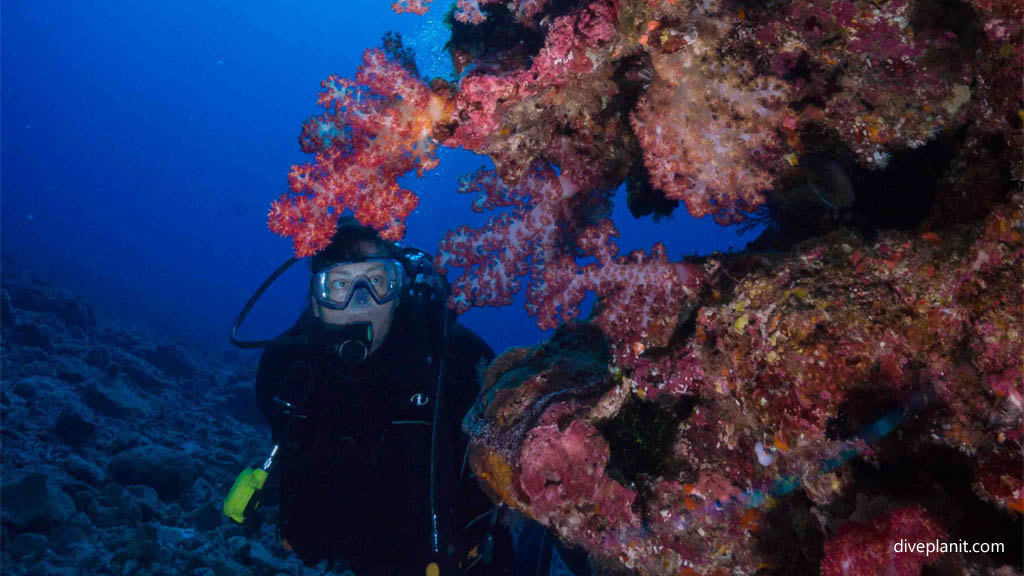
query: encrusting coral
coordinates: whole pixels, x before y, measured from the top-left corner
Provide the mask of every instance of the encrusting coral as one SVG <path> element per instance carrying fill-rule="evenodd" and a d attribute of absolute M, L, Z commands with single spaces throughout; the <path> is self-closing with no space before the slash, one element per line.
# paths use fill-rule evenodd
<path fill-rule="evenodd" d="M 759 566 L 779 569 L 784 557 L 761 543 L 788 521 L 815 535 L 822 574 L 873 574 L 895 556 L 880 552 L 876 561 L 860 556 L 855 571 L 836 571 L 836 558 L 864 546 L 891 546 L 888 537 L 949 534 L 969 540 L 962 517 L 995 517 L 989 537 L 1009 543 L 1003 529 L 1020 535 L 1020 515 L 1024 510 L 1021 367 L 1022 252 L 1019 207 L 998 206 L 980 228 L 965 227 L 944 237 L 886 232 L 870 245 L 844 231 L 808 243 L 790 255 L 725 257 L 694 315 L 692 332 L 627 368 L 615 367 L 602 332 L 583 326 L 562 332 L 549 343 L 493 367 L 487 378 L 493 384 L 465 423 L 474 440 L 471 459 L 480 477 L 501 500 L 552 527 L 565 541 L 584 547 L 600 560 L 648 574 L 756 573 Z M 891 498 L 876 520 L 846 523 L 850 508 L 863 493 Z M 901 507 L 912 509 L 902 520 L 907 530 L 878 527 Z M 945 460 L 962 460 L 964 477 L 951 481 L 942 472 Z M 965 571 L 977 557 L 950 555 L 941 561 Z M 923 561 L 907 557 L 899 574 L 916 574 Z M 898 488 L 874 485 L 887 471 Z M 621 434 L 622 420 L 630 422 L 631 434 Z M 632 416 L 638 409 L 651 412 L 643 420 Z M 918 462 L 914 473 L 896 471 Z"/>

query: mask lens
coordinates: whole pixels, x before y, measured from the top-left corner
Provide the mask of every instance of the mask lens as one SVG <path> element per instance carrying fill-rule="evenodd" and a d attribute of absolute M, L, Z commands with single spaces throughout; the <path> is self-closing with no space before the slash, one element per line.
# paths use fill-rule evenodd
<path fill-rule="evenodd" d="M 375 262 L 374 267 L 366 271 L 365 276 L 366 280 L 369 285 L 371 290 L 378 299 L 385 299 L 390 295 L 395 283 L 389 271 L 389 267 L 380 262 Z"/>
<path fill-rule="evenodd" d="M 347 302 L 352 288 L 352 280 L 350 276 L 341 272 L 330 274 L 327 279 L 327 290 L 326 299 L 333 303 L 340 304 Z"/>

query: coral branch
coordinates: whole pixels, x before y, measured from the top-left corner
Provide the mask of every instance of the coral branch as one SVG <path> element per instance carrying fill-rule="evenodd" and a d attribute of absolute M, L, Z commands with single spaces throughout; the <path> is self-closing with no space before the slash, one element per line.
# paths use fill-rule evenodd
<path fill-rule="evenodd" d="M 396 13 L 413 13 L 419 15 L 426 14 L 432 1 L 433 0 L 396 0 L 392 5 L 392 10 Z"/>
<path fill-rule="evenodd" d="M 663 245 L 655 245 L 648 256 L 640 250 L 622 258 L 612 240 L 618 233 L 607 218 L 583 225 L 578 215 L 581 206 L 593 207 L 567 175 L 556 176 L 549 167 L 535 167 L 517 188 L 506 188 L 494 172 L 481 170 L 463 182 L 459 192 L 481 194 L 472 206 L 478 211 L 499 207 L 512 207 L 513 211 L 491 218 L 483 229 L 463 227 L 449 233 L 440 243 L 438 263 L 442 269 L 461 268 L 465 271 L 453 284 L 452 305 L 458 312 L 473 306 L 498 306 L 510 303 L 520 288 L 520 279 L 529 275 L 527 309 L 542 328 L 552 328 L 579 315 L 579 305 L 589 291 L 604 302 L 594 319 L 624 357 L 637 355 L 650 345 L 664 345 L 674 330 L 680 304 L 694 297 L 704 276 L 697 265 L 668 261 Z M 596 261 L 580 267 L 577 259 L 592 258 Z M 568 242 L 575 238 L 575 247 Z"/>
<path fill-rule="evenodd" d="M 293 237 L 297 256 L 309 255 L 326 246 L 333 232 L 337 218 L 345 210 L 351 210 L 359 221 L 380 231 L 385 238 L 398 239 L 404 234 L 404 221 L 417 204 L 417 196 L 398 185 L 397 178 L 413 170 L 419 174 L 436 166 L 436 143 L 430 138 L 434 125 L 450 115 L 450 107 L 445 94 L 433 91 L 399 64 L 388 60 L 382 51 L 367 50 L 354 80 L 332 76 L 323 82 L 318 102 L 325 112 L 306 121 L 299 141 L 304 151 L 316 155 L 313 163 L 294 166 L 289 176 L 290 193 L 277 200 L 270 209 L 269 226 L 276 234 Z"/>

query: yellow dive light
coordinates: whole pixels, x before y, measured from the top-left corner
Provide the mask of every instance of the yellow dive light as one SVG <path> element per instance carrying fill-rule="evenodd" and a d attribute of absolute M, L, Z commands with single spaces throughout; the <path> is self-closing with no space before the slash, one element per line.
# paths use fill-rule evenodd
<path fill-rule="evenodd" d="M 223 513 L 236 522 L 240 524 L 244 522 L 248 506 L 255 496 L 262 488 L 267 477 L 268 473 L 263 469 L 246 468 L 237 477 L 223 504 Z M 258 502 L 252 508 L 258 507 Z"/>
<path fill-rule="evenodd" d="M 259 504 L 258 494 L 262 489 L 266 481 L 269 469 L 279 446 L 275 445 L 270 455 L 267 459 L 262 468 L 247 468 L 240 473 L 236 479 L 224 502 L 222 509 L 224 514 L 239 524 L 245 523 L 246 515 L 258 508 Z"/>

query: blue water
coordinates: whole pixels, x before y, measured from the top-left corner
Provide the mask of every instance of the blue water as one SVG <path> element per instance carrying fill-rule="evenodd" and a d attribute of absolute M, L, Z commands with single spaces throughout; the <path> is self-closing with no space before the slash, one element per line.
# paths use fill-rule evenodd
<path fill-rule="evenodd" d="M 307 160 L 296 145 L 301 122 L 314 112 L 319 81 L 330 74 L 353 75 L 364 48 L 378 45 L 386 30 L 399 31 L 416 52 L 420 71 L 427 77 L 452 73 L 442 48 L 448 32 L 441 22 L 446 3 L 438 0 L 427 17 L 392 14 L 389 2 L 336 0 L 296 3 L 181 0 L 167 3 L 127 1 L 73 2 L 2 2 L 2 79 L 0 230 L 4 253 L 30 263 L 48 279 L 86 297 L 102 309 L 118 312 L 163 330 L 172 339 L 225 348 L 233 317 L 262 279 L 290 255 L 291 241 L 271 234 L 265 225 L 268 206 L 285 188 L 289 165 Z M 433 252 L 447 228 L 483 220 L 469 211 L 469 199 L 455 194 L 456 179 L 487 161 L 464 151 L 444 150 L 440 167 L 408 185 L 422 197 L 405 242 Z M 664 242 L 671 257 L 738 248 L 753 237 L 688 217 L 681 208 L 673 218 L 658 223 L 631 218 L 621 189 L 615 196 L 615 216 L 623 252 Z M 462 319 L 498 349 L 535 342 L 544 336 L 523 310 L 521 300 L 511 307 L 469 311 Z M 251 336 L 275 334 L 293 322 L 305 296 L 307 277 L 298 269 L 280 281 L 252 315 L 246 333 Z"/>

